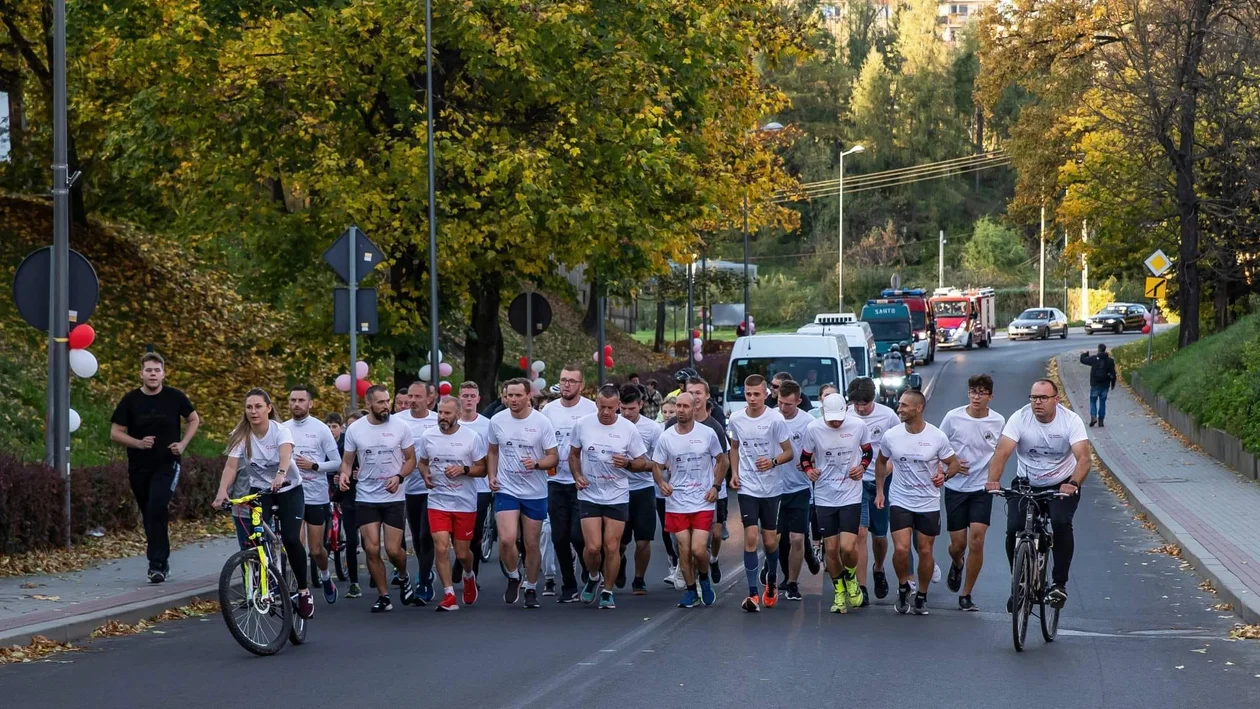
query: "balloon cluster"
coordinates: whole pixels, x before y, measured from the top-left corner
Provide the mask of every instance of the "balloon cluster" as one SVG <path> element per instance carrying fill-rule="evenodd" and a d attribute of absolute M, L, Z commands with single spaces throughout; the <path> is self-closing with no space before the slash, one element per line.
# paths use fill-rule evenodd
<path fill-rule="evenodd" d="M 365 361 L 359 360 L 355 366 L 355 390 L 358 397 L 364 397 L 368 389 L 372 386 L 371 382 L 367 379 L 369 372 L 369 366 Z M 339 391 L 346 392 L 350 392 L 351 382 L 351 376 L 347 373 L 338 375 L 335 381 L 335 386 Z"/>
<path fill-rule="evenodd" d="M 545 369 L 546 365 L 543 361 L 539 360 L 531 362 L 525 357 L 521 357 L 518 361 L 520 368 L 526 372 L 526 377 L 530 380 L 533 393 L 540 393 L 547 387 L 547 381 L 540 376 Z"/>
<path fill-rule="evenodd" d="M 69 364 L 72 372 L 77 376 L 83 378 L 91 378 L 97 373 L 99 366 L 97 359 L 87 348 L 93 344 L 95 337 L 95 330 L 89 324 L 80 324 L 71 330 L 68 337 L 69 355 Z M 71 408 L 68 413 L 69 423 L 69 432 L 75 432 L 81 425 L 81 416 Z"/>
<path fill-rule="evenodd" d="M 692 330 L 691 334 L 692 340 L 692 352 L 695 363 L 703 362 L 702 346 L 703 348 L 703 341 L 700 336 L 701 334 L 699 330 Z"/>
<path fill-rule="evenodd" d="M 451 366 L 443 361 L 444 357 L 442 352 L 438 350 L 438 371 L 439 377 L 449 377 L 453 371 Z M 427 382 L 432 382 L 432 368 L 430 364 L 426 364 L 419 369 L 418 374 L 420 380 Z M 445 396 L 451 393 L 452 389 L 452 385 L 447 381 L 441 381 L 438 386 L 438 391 L 440 395 Z"/>
<path fill-rule="evenodd" d="M 608 344 L 604 346 L 602 354 L 604 366 L 609 369 L 614 368 L 613 349 L 612 345 Z M 600 361 L 601 353 L 597 351 L 592 356 L 592 360 L 598 364 Z"/>

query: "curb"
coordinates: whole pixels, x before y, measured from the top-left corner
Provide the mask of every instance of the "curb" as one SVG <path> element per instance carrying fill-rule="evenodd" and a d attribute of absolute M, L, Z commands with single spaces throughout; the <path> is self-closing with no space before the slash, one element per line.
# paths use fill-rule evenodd
<path fill-rule="evenodd" d="M 1204 547 L 1168 513 L 1146 495 L 1122 470 L 1122 466 L 1099 448 L 1093 445 L 1093 432 L 1091 431 L 1091 448 L 1107 468 L 1107 472 L 1119 483 L 1133 506 L 1154 524 L 1159 534 L 1168 541 L 1179 545 L 1186 560 L 1191 563 L 1198 575 L 1210 581 L 1221 599 L 1233 605 L 1235 614 L 1248 624 L 1260 623 L 1260 598 L 1255 594 L 1209 551 Z M 1081 403 L 1072 388 L 1063 384 L 1074 410 L 1080 410 Z M 1061 371 L 1063 354 L 1055 357 Z M 1087 399 L 1083 404 L 1088 407 Z"/>
<path fill-rule="evenodd" d="M 67 616 L 0 631 L 0 647 L 14 645 L 27 645 L 34 636 L 43 636 L 54 641 L 67 643 L 88 638 L 98 627 L 112 620 L 128 624 L 151 618 L 167 610 L 184 606 L 196 600 L 217 600 L 218 587 L 216 583 L 200 584 L 193 588 L 166 595 L 81 614 Z"/>

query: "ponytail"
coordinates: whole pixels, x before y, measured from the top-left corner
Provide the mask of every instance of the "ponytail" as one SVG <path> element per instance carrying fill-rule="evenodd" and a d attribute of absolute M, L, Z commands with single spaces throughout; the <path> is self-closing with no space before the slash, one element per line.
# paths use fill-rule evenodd
<path fill-rule="evenodd" d="M 250 425 L 247 414 L 243 413 L 233 429 L 229 437 L 226 452 L 229 456 L 237 446 L 244 444 L 244 457 L 247 461 L 252 455 L 251 446 Z M 245 401 L 254 396 L 261 397 L 270 410 L 269 419 L 275 421 L 279 421 L 271 398 L 267 392 L 260 388 L 253 388 L 246 393 Z"/>

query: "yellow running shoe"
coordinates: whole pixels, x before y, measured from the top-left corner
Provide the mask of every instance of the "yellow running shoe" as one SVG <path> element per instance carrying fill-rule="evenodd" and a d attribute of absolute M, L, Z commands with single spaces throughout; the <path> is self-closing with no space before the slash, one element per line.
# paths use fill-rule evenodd
<path fill-rule="evenodd" d="M 843 614 L 847 613 L 849 606 L 845 585 L 841 582 L 837 582 L 835 586 L 834 601 L 830 612 Z"/>
<path fill-rule="evenodd" d="M 859 608 L 862 604 L 863 598 L 863 594 L 856 577 L 845 580 L 845 585 L 847 588 L 847 594 L 849 605 L 854 608 Z"/>

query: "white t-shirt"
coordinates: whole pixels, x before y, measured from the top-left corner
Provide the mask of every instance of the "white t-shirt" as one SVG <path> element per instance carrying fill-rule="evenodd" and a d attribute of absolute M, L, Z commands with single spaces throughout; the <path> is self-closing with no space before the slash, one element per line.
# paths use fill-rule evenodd
<path fill-rule="evenodd" d="M 974 492 L 983 490 L 987 480 L 989 465 L 1005 424 L 1005 418 L 991 409 L 984 418 L 974 418 L 968 413 L 966 405 L 950 410 L 941 422 L 940 429 L 947 437 L 960 460 L 968 465 L 969 473 L 961 473 L 944 483 L 946 488 L 960 492 Z"/>
<path fill-rule="evenodd" d="M 449 465 L 472 466 L 475 462 L 485 458 L 488 447 L 483 437 L 473 429 L 461 425 L 454 433 L 445 434 L 437 426 L 424 432 L 416 447 L 416 458 L 428 460 L 431 480 L 436 484 L 430 491 L 428 509 L 452 512 L 477 512 L 477 492 L 474 478 L 463 475 L 449 479 L 444 472 Z"/>
<path fill-rule="evenodd" d="M 792 447 L 793 457 L 791 461 L 777 467 L 777 471 L 780 481 L 780 495 L 809 489 L 811 485 L 809 478 L 799 468 L 799 460 L 804 444 L 806 431 L 813 422 L 817 420 L 805 412 L 798 410 L 794 418 L 784 420 L 789 432 L 789 441 Z"/>
<path fill-rule="evenodd" d="M 551 481 L 568 484 L 574 483 L 567 456 L 569 438 L 573 427 L 578 421 L 597 412 L 597 406 L 593 401 L 584 397 L 578 397 L 573 405 L 565 407 L 561 399 L 554 400 L 545 405 L 541 411 L 551 422 L 554 428 L 560 459 L 554 476 L 550 477 Z"/>
<path fill-rule="evenodd" d="M 386 489 L 386 483 L 389 478 L 401 473 L 404 458 L 403 451 L 415 445 L 411 427 L 402 421 L 396 415 L 392 415 L 382 424 L 373 424 L 370 417 L 363 417 L 352 423 L 346 430 L 343 443 L 345 452 L 357 452 L 359 467 L 356 501 L 367 503 L 401 502 L 406 499 L 403 485 L 391 494 Z M 412 472 L 408 478 L 418 473 Z"/>
<path fill-rule="evenodd" d="M 813 419 L 806 430 L 803 443 L 804 449 L 812 455 L 814 467 L 819 471 L 819 478 L 814 484 L 814 500 L 816 506 L 839 507 L 861 503 L 863 487 L 861 480 L 854 480 L 849 477 L 849 470 L 861 464 L 863 445 L 871 444 L 869 429 L 858 416 L 847 416 L 839 429 L 832 429 L 823 419 Z"/>
<path fill-rule="evenodd" d="M 948 438 L 935 426 L 925 423 L 924 430 L 917 434 L 910 433 L 903 423 L 885 433 L 880 444 L 880 453 L 889 460 L 892 470 L 892 479 L 887 504 L 900 507 L 911 512 L 926 513 L 940 510 L 940 492 L 931 480 L 942 466 L 942 461 L 955 455 Z"/>
<path fill-rule="evenodd" d="M 657 440 L 663 431 L 663 426 L 641 415 L 637 421 L 633 422 L 646 448 L 645 456 L 650 459 Z M 654 478 L 649 465 L 649 470 L 639 472 L 631 471 L 629 481 L 631 491 L 655 487 Z"/>
<path fill-rule="evenodd" d="M 671 496 L 664 498 L 667 512 L 683 514 L 715 510 L 715 504 L 705 501 L 704 496 L 712 486 L 717 458 L 724 450 L 716 434 L 709 426 L 693 423 L 692 430 L 686 434 L 679 433 L 676 425 L 666 429 L 657 440 L 652 456 L 654 462 L 664 467 L 663 477 L 673 487 Z"/>
<path fill-rule="evenodd" d="M 597 413 L 579 420 L 573 427 L 569 440 L 571 450 L 579 450 L 583 476 L 590 482 L 587 488 L 578 490 L 577 496 L 579 500 L 604 505 L 624 504 L 629 502 L 630 478 L 631 473 L 628 469 L 615 467 L 612 462 L 613 456 L 619 454 L 632 459 L 646 455 L 647 449 L 635 425 L 618 415 L 613 424 L 605 425 L 599 421 Z"/>
<path fill-rule="evenodd" d="M 271 419 L 266 435 L 260 438 L 254 435 L 251 428 L 248 456 L 246 460 L 246 447 L 243 441 L 229 452 L 229 456 L 242 459 L 241 465 L 248 469 L 251 488 L 257 488 L 269 491 L 271 484 L 279 470 L 279 449 L 281 445 L 294 443 L 291 431 L 285 426 Z M 289 466 L 282 486 L 278 492 L 283 492 L 303 483 L 294 456 L 290 456 Z"/>
<path fill-rule="evenodd" d="M 1017 476 L 1027 478 L 1032 485 L 1040 487 L 1060 484 L 1069 477 L 1075 469 L 1076 462 L 1071 450 L 1072 444 L 1089 439 L 1081 417 L 1061 405 L 1057 405 L 1055 417 L 1050 423 L 1044 424 L 1037 420 L 1031 409 L 1031 405 L 1025 405 L 1008 420 L 1001 435 L 1016 442 Z"/>
<path fill-rule="evenodd" d="M 520 499 L 544 499 L 548 496 L 546 471 L 534 469 L 526 470 L 521 462 L 524 457 L 537 462 L 543 458 L 546 450 L 557 448 L 555 430 L 550 420 L 540 412 L 530 409 L 525 419 L 515 419 L 510 410 L 506 409 L 492 416 L 487 443 L 498 447 L 497 481 L 502 492 Z"/>
<path fill-rule="evenodd" d="M 738 411 L 730 417 L 727 428 L 731 440 L 738 443 L 738 469 L 741 495 L 760 498 L 773 498 L 779 495 L 779 475 L 775 466 L 765 472 L 757 471 L 756 460 L 763 457 L 773 459 L 782 454 L 782 444 L 790 439 L 789 430 L 782 416 L 776 409 L 766 408 L 756 419 L 747 414 L 747 409 Z"/>
<path fill-rule="evenodd" d="M 293 458 L 295 465 L 298 455 L 316 462 L 316 469 L 310 470 L 299 468 L 299 472 L 302 479 L 306 505 L 327 505 L 330 500 L 328 475 L 337 472 L 340 466 L 340 456 L 336 443 L 327 425 L 315 417 L 308 416 L 301 420 L 291 419 L 282 424 L 290 431 L 294 443 Z"/>
<path fill-rule="evenodd" d="M 871 440 L 872 446 L 878 448 L 884 433 L 901 424 L 899 417 L 893 409 L 880 403 L 874 403 L 872 413 L 868 416 L 861 416 L 851 404 L 848 410 L 848 416 L 858 416 L 867 426 Z M 864 474 L 863 481 L 875 481 L 875 465 L 871 464 Z"/>
<path fill-rule="evenodd" d="M 432 429 L 436 429 L 439 420 L 435 412 L 426 410 L 423 418 L 416 418 L 409 409 L 392 415 L 410 427 L 415 444 L 418 450 L 422 435 Z M 405 495 L 415 495 L 428 494 L 429 491 L 418 471 L 406 478 Z"/>
<path fill-rule="evenodd" d="M 475 431 L 488 441 L 489 429 L 490 420 L 485 416 L 478 414 L 473 421 L 458 420 L 461 428 L 466 427 Z M 474 479 L 476 489 L 478 493 L 486 493 L 490 492 L 487 476 Z"/>

